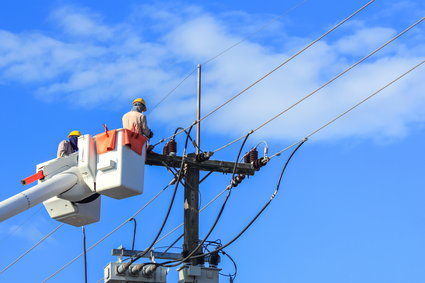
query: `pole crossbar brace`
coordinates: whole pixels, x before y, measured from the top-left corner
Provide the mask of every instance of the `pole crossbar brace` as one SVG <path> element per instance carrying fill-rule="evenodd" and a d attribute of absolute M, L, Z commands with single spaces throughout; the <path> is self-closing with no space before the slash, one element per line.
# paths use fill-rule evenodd
<path fill-rule="evenodd" d="M 153 257 L 159 259 L 177 260 L 181 258 L 181 253 L 169 253 L 155 252 L 151 250 L 151 251 L 147 253 L 143 256 L 141 256 L 145 258 L 149 258 Z M 121 256 L 128 257 L 135 256 L 139 254 L 143 253 L 143 251 L 133 250 L 127 250 L 123 248 L 118 248 L 120 249 L 113 249 L 112 251 L 112 255 L 115 256 Z"/>
<path fill-rule="evenodd" d="M 210 160 L 199 162 L 193 157 L 187 156 L 184 161 L 187 164 L 191 167 L 204 171 L 214 172 L 229 173 L 229 174 L 233 173 L 235 163 L 226 161 Z M 168 166 L 176 168 L 180 168 L 182 160 L 182 156 L 168 156 L 160 154 L 148 154 L 146 160 L 145 164 L 149 165 L 158 166 L 164 166 L 164 161 Z M 256 170 L 251 164 L 245 163 L 239 163 L 236 169 L 235 174 L 240 174 L 253 176 Z"/>

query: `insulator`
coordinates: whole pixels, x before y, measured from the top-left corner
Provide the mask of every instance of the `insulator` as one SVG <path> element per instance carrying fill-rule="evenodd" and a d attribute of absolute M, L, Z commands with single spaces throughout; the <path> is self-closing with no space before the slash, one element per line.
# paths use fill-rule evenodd
<path fill-rule="evenodd" d="M 250 163 L 251 162 L 250 159 L 250 155 L 248 151 L 244 156 L 244 163 Z"/>
<path fill-rule="evenodd" d="M 163 151 L 163 155 L 164 155 L 168 156 L 169 154 L 169 150 L 168 143 L 169 145 L 168 141 L 164 146 Z"/>
<path fill-rule="evenodd" d="M 256 169 L 258 169 L 262 167 L 267 164 L 270 159 L 266 157 L 265 158 L 261 158 L 256 160 L 253 162 L 252 163 L 253 167 Z"/>
<path fill-rule="evenodd" d="M 245 175 L 241 174 L 240 174 L 236 176 L 232 179 L 231 185 L 232 187 L 236 187 L 245 179 Z"/>
<path fill-rule="evenodd" d="M 127 263 L 122 263 L 117 269 L 117 273 L 119 274 L 123 274 L 127 271 L 131 264 L 130 262 L 125 262 Z"/>
<path fill-rule="evenodd" d="M 129 269 L 129 273 L 134 276 L 138 276 L 136 275 L 138 274 L 145 264 L 134 264 L 136 265 L 132 265 Z"/>
<path fill-rule="evenodd" d="M 195 161 L 202 162 L 208 160 L 209 160 L 209 158 L 213 155 L 212 152 L 202 152 L 204 153 L 197 154 L 195 159 L 197 160 Z"/>
<path fill-rule="evenodd" d="M 211 254 L 209 259 L 209 263 L 210 267 L 215 267 L 213 268 L 217 267 L 221 260 L 220 259 L 220 255 L 219 257 L 218 252 L 214 252 L 212 253 Z"/>
<path fill-rule="evenodd" d="M 157 268 L 157 265 L 153 264 L 151 264 L 143 266 L 142 271 L 142 275 L 146 277 L 152 277 L 153 275 L 153 274 Z"/>
<path fill-rule="evenodd" d="M 175 140 L 173 139 L 171 139 L 168 143 L 168 149 L 169 155 L 173 155 L 172 156 L 176 155 L 177 151 L 177 144 Z"/>
<path fill-rule="evenodd" d="M 256 148 L 252 148 L 254 149 L 251 149 L 249 153 L 250 157 L 250 162 L 254 162 L 254 161 L 258 160 L 258 152 Z"/>

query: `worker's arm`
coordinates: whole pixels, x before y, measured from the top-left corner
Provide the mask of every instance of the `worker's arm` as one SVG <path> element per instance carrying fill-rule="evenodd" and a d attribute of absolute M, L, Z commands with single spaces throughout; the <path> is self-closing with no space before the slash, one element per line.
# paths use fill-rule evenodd
<path fill-rule="evenodd" d="M 151 138 L 153 137 L 153 133 L 149 128 L 147 124 L 147 119 L 145 115 L 141 115 L 141 122 L 142 128 L 142 132 L 146 137 Z"/>
<path fill-rule="evenodd" d="M 67 150 L 67 144 L 66 146 L 67 141 L 64 140 L 60 142 L 58 146 L 57 154 L 57 158 L 59 158 L 63 156 L 64 156 L 64 155 Z"/>

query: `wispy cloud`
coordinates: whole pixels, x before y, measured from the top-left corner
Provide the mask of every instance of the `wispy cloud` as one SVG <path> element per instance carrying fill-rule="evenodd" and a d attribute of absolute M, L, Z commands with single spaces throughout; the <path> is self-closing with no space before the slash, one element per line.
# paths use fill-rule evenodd
<path fill-rule="evenodd" d="M 0 81 L 33 84 L 37 89 L 36 93 L 40 99 L 51 101 L 66 99 L 81 106 L 92 107 L 112 100 L 116 106 L 127 102 L 131 98 L 141 95 L 153 104 L 158 101 L 184 77 L 196 64 L 209 59 L 228 46 L 243 39 L 244 34 L 238 33 L 237 22 L 233 21 L 231 25 L 222 20 L 225 15 L 214 15 L 195 7 L 161 9 L 153 6 L 143 6 L 126 22 L 114 25 L 105 24 L 100 15 L 80 8 L 66 6 L 52 12 L 51 19 L 61 31 L 55 38 L 39 32 L 14 33 L 0 29 Z M 322 41 L 259 84 L 206 121 L 209 130 L 235 136 L 257 126 L 296 101 L 400 31 L 400 27 L 374 25 L 364 22 L 356 22 L 337 33 L 338 39 Z M 424 58 L 423 28 L 419 27 L 409 35 L 388 47 L 381 53 L 295 109 L 262 130 L 259 134 L 267 138 L 282 139 L 292 139 L 301 137 L 375 90 Z M 425 116 L 422 110 L 425 105 L 424 82 L 424 72 L 422 68 L 386 91 L 380 96 L 319 135 L 318 139 L 329 139 L 351 137 L 398 138 L 408 134 L 410 125 L 425 122 Z M 249 40 L 245 41 L 221 57 L 205 66 L 203 79 L 204 113 L 212 109 L 266 73 L 292 54 L 296 48 L 313 39 L 287 35 L 284 31 L 285 45 L 268 45 Z M 158 124 L 173 121 L 190 122 L 194 98 L 188 95 L 195 91 L 185 84 L 150 116 Z M 249 27 L 249 14 L 238 12 L 232 14 L 245 19 L 239 23 L 240 29 L 246 31 Z M 227 12 L 226 17 L 233 15 Z"/>

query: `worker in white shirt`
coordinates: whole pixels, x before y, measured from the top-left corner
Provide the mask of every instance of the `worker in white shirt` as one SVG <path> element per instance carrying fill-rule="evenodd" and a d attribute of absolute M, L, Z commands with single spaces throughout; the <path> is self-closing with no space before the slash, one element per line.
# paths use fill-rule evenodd
<path fill-rule="evenodd" d="M 70 154 L 75 152 L 78 151 L 78 137 L 82 135 L 81 134 L 80 131 L 71 131 L 68 136 L 68 140 L 64 140 L 59 143 L 57 153 L 57 158 L 70 155 Z"/>
<path fill-rule="evenodd" d="M 153 137 L 153 132 L 149 128 L 147 124 L 147 120 L 145 115 L 142 113 L 146 111 L 146 104 L 143 98 L 136 98 L 132 103 L 132 107 L 131 111 L 127 112 L 122 118 L 123 128 L 130 130 L 143 135 L 150 139 Z"/>

